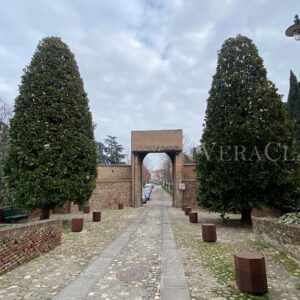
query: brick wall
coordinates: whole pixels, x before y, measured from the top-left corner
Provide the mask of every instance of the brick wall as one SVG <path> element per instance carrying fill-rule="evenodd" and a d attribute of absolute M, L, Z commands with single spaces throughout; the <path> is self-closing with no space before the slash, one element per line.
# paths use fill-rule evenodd
<path fill-rule="evenodd" d="M 194 164 L 184 164 L 183 167 L 182 174 L 182 178 L 183 176 L 182 182 L 185 183 L 184 202 L 186 204 L 189 206 L 193 207 L 197 206 L 197 187 L 198 187 L 196 179 L 196 165 Z"/>
<path fill-rule="evenodd" d="M 61 244 L 62 221 L 58 220 L 45 220 L 43 221 L 32 222 L 18 225 L 10 225 L 0 228 L 0 273 L 10 269 L 17 265 L 30 259 Z"/>
<path fill-rule="evenodd" d="M 155 152 L 182 151 L 183 147 L 182 129 L 178 129 L 176 130 L 160 130 L 138 131 L 131 131 L 131 151 L 135 152 L 136 151 L 142 152 L 145 151 Z"/>
<path fill-rule="evenodd" d="M 97 179 L 96 186 L 90 199 L 89 200 L 89 204 L 92 211 L 98 210 L 102 208 L 115 208 L 118 206 L 118 202 L 122 202 L 126 206 L 131 206 L 131 189 L 132 185 L 131 174 L 131 165 L 99 165 L 98 168 L 98 175 Z"/>
<path fill-rule="evenodd" d="M 190 164 L 184 164 L 183 166 L 182 175 L 184 179 L 191 179 L 196 180 L 196 164 L 192 163 L 188 163 Z"/>
<path fill-rule="evenodd" d="M 253 225 L 253 230 L 262 241 L 263 242 L 279 250 L 283 251 L 287 253 L 292 257 L 300 261 L 300 225 L 291 225 L 282 223 L 278 223 L 276 220 L 265 218 L 260 218 L 252 217 Z"/>
<path fill-rule="evenodd" d="M 122 202 L 126 206 L 132 206 L 132 174 L 131 165 L 98 165 L 98 175 L 96 183 L 96 187 L 92 195 L 89 200 L 89 205 L 92 211 L 101 209 L 102 208 L 117 208 L 118 202 Z M 185 184 L 186 188 L 184 196 L 185 202 L 193 207 L 197 205 L 197 198 L 196 196 L 197 186 L 195 164 L 185 164 L 182 168 L 182 180 Z M 181 165 L 179 162 L 179 166 L 181 170 Z"/>
<path fill-rule="evenodd" d="M 117 208 L 119 202 L 123 203 L 125 207 L 126 206 L 131 206 L 131 180 L 125 180 L 121 181 L 98 181 L 97 186 L 92 195 L 89 201 L 89 204 L 92 211 L 98 210 L 102 208 Z"/>
<path fill-rule="evenodd" d="M 97 169 L 98 174 L 97 179 L 97 181 L 106 180 L 126 180 L 131 179 L 131 165 L 99 165 Z"/>

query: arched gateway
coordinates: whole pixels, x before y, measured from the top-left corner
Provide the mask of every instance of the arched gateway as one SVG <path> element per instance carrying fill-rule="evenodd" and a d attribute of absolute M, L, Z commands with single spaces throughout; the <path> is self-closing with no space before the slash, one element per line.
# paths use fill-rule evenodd
<path fill-rule="evenodd" d="M 172 162 L 173 180 L 173 186 L 174 190 L 173 197 L 173 206 L 179 207 L 182 202 L 183 191 L 179 191 L 179 183 L 182 183 L 183 155 L 183 140 L 182 129 L 177 130 L 169 130 L 147 131 L 131 131 L 131 147 L 132 155 L 131 159 L 132 173 L 132 206 L 137 207 L 141 205 L 142 177 L 142 168 L 143 160 L 148 153 L 166 153 L 170 158 Z"/>
<path fill-rule="evenodd" d="M 184 164 L 183 149 L 183 138 L 182 130 L 166 130 L 134 131 L 131 132 L 131 165 L 98 165 L 98 174 L 96 187 L 89 201 L 89 204 L 92 210 L 100 209 L 104 207 L 109 207 L 114 208 L 121 202 L 126 206 L 138 207 L 142 205 L 141 199 L 142 191 L 142 168 L 143 160 L 148 153 L 166 153 L 170 158 L 172 162 L 173 178 L 173 206 L 179 207 L 184 203 L 193 206 L 196 204 L 196 176 L 194 164 Z M 185 188 L 183 192 L 182 188 Z"/>

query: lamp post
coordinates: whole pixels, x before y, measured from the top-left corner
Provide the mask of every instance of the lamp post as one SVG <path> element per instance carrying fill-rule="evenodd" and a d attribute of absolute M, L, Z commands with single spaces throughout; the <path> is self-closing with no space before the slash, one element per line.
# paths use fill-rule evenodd
<path fill-rule="evenodd" d="M 294 24 L 289 27 L 285 32 L 285 35 L 289 37 L 294 37 L 296 41 L 300 41 L 300 21 L 298 15 L 295 15 Z"/>

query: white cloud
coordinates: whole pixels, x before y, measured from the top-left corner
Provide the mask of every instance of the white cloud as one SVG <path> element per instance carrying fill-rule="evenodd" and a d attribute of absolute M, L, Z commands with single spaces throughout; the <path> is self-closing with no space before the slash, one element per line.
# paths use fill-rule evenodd
<path fill-rule="evenodd" d="M 164 1 L 160 0 L 120 0 L 110 1 L 89 0 L 85 1 L 49 0 L 38 1 L 28 0 L 3 0 L 0 4 L 0 89 L 4 94 L 8 101 L 12 102 L 17 93 L 23 68 L 28 64 L 39 40 L 48 35 L 58 35 L 67 43 L 75 54 L 89 99 L 94 121 L 98 124 L 95 132 L 97 140 L 103 140 L 106 134 L 117 136 L 120 142 L 128 149 L 130 145 L 130 130 L 182 128 L 193 144 L 197 144 L 200 138 L 208 94 L 216 65 L 217 53 L 225 39 L 238 33 L 247 35 L 254 40 L 265 62 L 269 76 L 279 88 L 279 92 L 287 96 L 289 70 L 293 69 L 300 79 L 300 62 L 298 58 L 300 44 L 284 36 L 284 30 L 291 23 L 296 8 L 293 0 L 283 2 L 279 0 L 270 1 L 222 0 L 209 1 L 177 0 Z"/>

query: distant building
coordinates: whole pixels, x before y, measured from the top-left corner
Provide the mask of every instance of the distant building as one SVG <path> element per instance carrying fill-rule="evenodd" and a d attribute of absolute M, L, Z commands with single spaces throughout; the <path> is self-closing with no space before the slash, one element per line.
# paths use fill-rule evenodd
<path fill-rule="evenodd" d="M 163 182 L 164 174 L 164 170 L 155 170 L 151 171 L 151 181 L 156 183 L 161 184 Z"/>

